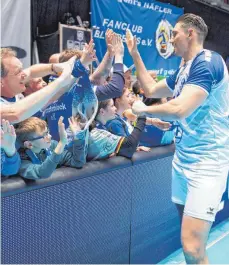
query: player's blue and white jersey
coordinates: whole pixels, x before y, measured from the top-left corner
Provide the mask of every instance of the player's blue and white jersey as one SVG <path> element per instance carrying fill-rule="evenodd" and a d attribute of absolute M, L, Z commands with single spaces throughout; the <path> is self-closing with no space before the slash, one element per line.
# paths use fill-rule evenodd
<path fill-rule="evenodd" d="M 204 169 L 211 169 L 224 166 L 229 164 L 229 80 L 227 68 L 221 56 L 215 52 L 207 50 L 203 50 L 193 59 L 189 61 L 177 70 L 174 75 L 170 76 L 166 80 L 168 86 L 173 92 L 174 98 L 178 97 L 185 85 L 191 85 L 199 88 L 205 91 L 208 96 L 201 106 L 198 107 L 191 115 L 184 119 L 176 122 L 177 126 L 175 133 L 176 141 L 176 152 L 173 161 L 183 167 L 189 168 L 196 167 Z"/>

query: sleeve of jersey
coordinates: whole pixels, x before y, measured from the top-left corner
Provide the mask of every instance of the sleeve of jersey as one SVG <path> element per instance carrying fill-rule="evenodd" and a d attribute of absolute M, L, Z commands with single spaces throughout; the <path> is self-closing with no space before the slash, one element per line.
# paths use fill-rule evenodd
<path fill-rule="evenodd" d="M 210 69 L 210 63 L 205 61 L 196 61 L 191 67 L 189 76 L 185 85 L 194 85 L 200 87 L 209 94 L 211 90 L 212 84 L 214 80 L 213 74 L 212 73 Z"/>
<path fill-rule="evenodd" d="M 179 68 L 174 74 L 169 76 L 169 77 L 166 78 L 166 82 L 169 89 L 172 91 L 175 89 L 176 80 L 179 70 Z"/>
<path fill-rule="evenodd" d="M 112 78 L 108 84 L 104 85 L 97 86 L 96 91 L 96 95 L 99 101 L 106 100 L 112 98 L 120 97 L 122 95 L 123 89 L 125 82 L 123 71 L 123 64 L 117 63 L 112 67 L 114 68 Z"/>

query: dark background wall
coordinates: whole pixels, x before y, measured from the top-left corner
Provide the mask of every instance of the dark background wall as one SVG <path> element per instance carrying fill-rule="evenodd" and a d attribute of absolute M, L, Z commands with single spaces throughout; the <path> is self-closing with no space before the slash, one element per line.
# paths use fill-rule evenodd
<path fill-rule="evenodd" d="M 73 13 L 73 17 L 80 15 L 83 20 L 90 21 L 90 0 L 32 0 L 32 41 L 36 39 L 38 43 L 40 62 L 47 62 L 50 55 L 59 51 L 59 37 L 57 31 L 59 22 L 63 22 L 64 13 L 69 12 Z M 183 6 L 185 13 L 192 13 L 202 16 L 209 28 L 209 34 L 206 41 L 205 48 L 214 50 L 220 53 L 225 59 L 229 54 L 229 14 L 206 5 L 197 2 L 193 0 L 162 0 L 159 2 L 169 3 L 182 8 Z M 39 35 L 49 35 L 47 36 L 39 37 Z M 37 28 L 39 29 L 38 34 L 37 33 Z"/>
<path fill-rule="evenodd" d="M 51 55 L 59 52 L 59 43 L 58 26 L 59 22 L 64 23 L 64 14 L 67 12 L 73 13 L 72 14 L 75 19 L 77 15 L 80 15 L 82 21 L 90 21 L 90 0 L 31 0 L 32 4 L 32 42 L 37 39 L 38 50 L 40 62 L 46 63 Z"/>
<path fill-rule="evenodd" d="M 200 16 L 204 19 L 206 23 L 209 28 L 209 32 L 208 36 L 206 40 L 205 47 L 206 48 L 217 51 L 226 59 L 227 56 L 229 56 L 229 13 L 215 9 L 216 8 L 200 3 L 193 0 L 172 0 L 168 1 L 162 0 L 159 2 L 169 3 L 179 7 L 183 7 L 186 14 L 187 13 L 193 13 Z"/>

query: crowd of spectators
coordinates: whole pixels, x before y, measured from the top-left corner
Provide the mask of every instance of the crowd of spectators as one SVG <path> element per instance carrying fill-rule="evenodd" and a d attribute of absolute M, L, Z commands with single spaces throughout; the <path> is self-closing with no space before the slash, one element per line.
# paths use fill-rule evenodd
<path fill-rule="evenodd" d="M 101 62 L 94 72 L 90 74 L 89 67 L 96 58 L 93 40 L 85 46 L 84 51 L 74 50 L 66 50 L 59 54 L 52 54 L 48 64 L 37 64 L 25 69 L 13 50 L 9 48 L 1 48 L 1 95 L 0 99 L 1 109 L 1 174 L 3 178 L 16 174 L 24 178 L 33 179 L 48 178 L 58 166 L 67 166 L 81 169 L 87 161 L 105 159 L 117 155 L 131 158 L 135 151 L 150 151 L 151 147 L 173 143 L 173 130 L 170 122 L 138 116 L 132 113 L 131 107 L 136 100 L 144 100 L 145 104 L 163 104 L 167 100 L 147 99 L 137 80 L 133 85 L 132 78 L 132 69 L 123 64 L 124 46 L 120 36 L 110 29 L 106 33 L 106 40 L 107 50 Z M 42 78 L 49 75 L 48 85 Z M 156 80 L 156 76 L 153 72 L 152 77 Z"/>

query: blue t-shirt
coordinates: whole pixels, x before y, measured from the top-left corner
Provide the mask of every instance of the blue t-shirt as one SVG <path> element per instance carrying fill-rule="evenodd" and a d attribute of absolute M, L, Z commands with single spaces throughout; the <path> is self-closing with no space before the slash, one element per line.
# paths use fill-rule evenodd
<path fill-rule="evenodd" d="M 123 138 L 123 137 L 115 135 L 107 131 L 102 129 L 94 128 L 90 133 L 89 137 L 87 155 L 87 159 L 88 161 L 93 160 L 97 160 L 106 158 L 113 153 L 117 152 L 118 147 L 120 142 Z"/>
<path fill-rule="evenodd" d="M 69 92 L 66 93 L 60 98 L 51 104 L 45 109 L 43 113 L 43 117 L 47 120 L 50 133 L 55 140 L 59 140 L 58 125 L 58 121 L 61 115 L 64 117 L 63 123 L 64 121 L 66 129 L 69 125 L 68 120 L 71 116 L 75 116 L 76 114 L 81 113 L 86 119 L 86 109 L 92 108 L 96 104 L 94 104 L 97 99 L 91 87 L 91 84 L 89 79 L 88 72 L 84 67 L 78 59 L 75 63 L 73 70 L 76 78 L 79 78 L 77 83 L 73 85 Z M 51 76 L 51 82 L 56 78 Z"/>
<path fill-rule="evenodd" d="M 130 135 L 133 130 L 133 127 L 127 123 L 125 119 L 121 117 L 117 114 L 115 119 L 113 119 L 107 122 L 105 125 L 106 130 L 107 130 L 113 134 L 116 135 L 123 136 L 125 137 Z"/>
<path fill-rule="evenodd" d="M 163 131 L 152 125 L 146 125 L 143 132 L 142 132 L 140 137 L 139 144 L 140 146 L 153 147 L 171 144 L 173 141 L 174 136 L 174 132 L 171 130 L 167 131 Z"/>
<path fill-rule="evenodd" d="M 176 152 L 174 158 L 174 163 L 186 168 L 195 167 L 201 168 L 207 170 L 228 165 L 229 161 L 229 121 L 228 117 L 229 111 L 229 81 L 228 72 L 225 63 L 220 55 L 209 50 L 203 50 L 194 58 L 186 63 L 171 76 L 166 79 L 167 84 L 173 93 L 174 98 L 178 97 L 181 93 L 185 85 L 191 85 L 203 90 L 207 95 L 206 100 L 190 115 L 186 118 L 176 122 L 177 127 L 175 131 Z"/>
<path fill-rule="evenodd" d="M 21 164 L 21 160 L 19 155 L 17 151 L 12 157 L 7 157 L 4 150 L 1 147 L 1 176 L 4 177 L 16 174 L 16 172 L 17 174 Z"/>
<path fill-rule="evenodd" d="M 78 84 L 75 84 L 73 88 L 68 92 L 63 95 L 57 100 L 51 104 L 44 110 L 43 115 L 46 120 L 47 120 L 50 133 L 55 140 L 59 140 L 58 127 L 58 121 L 61 115 L 63 116 L 66 129 L 69 125 L 68 122 L 68 118 L 75 114 L 75 112 L 71 105 L 77 105 L 78 100 L 80 96 L 80 91 L 83 91 L 86 87 L 87 89 L 92 86 L 88 82 L 88 76 L 84 75 L 81 79 L 80 77 Z M 107 85 L 98 86 L 93 88 L 97 97 L 99 101 L 116 97 L 120 97 L 122 93 L 124 85 L 123 68 L 123 64 L 118 63 L 114 65 L 114 71 L 112 79 Z M 54 81 L 56 77 L 51 76 L 49 81 Z"/>

